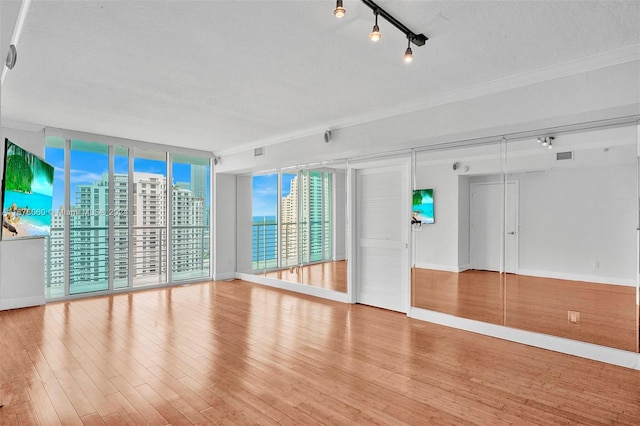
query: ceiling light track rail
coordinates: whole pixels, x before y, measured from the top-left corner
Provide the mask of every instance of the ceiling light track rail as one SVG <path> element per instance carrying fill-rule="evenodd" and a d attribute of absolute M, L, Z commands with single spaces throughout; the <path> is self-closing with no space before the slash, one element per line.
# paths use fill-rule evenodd
<path fill-rule="evenodd" d="M 388 12 L 379 6 L 372 0 L 362 0 L 363 3 L 372 9 L 373 13 L 382 17 L 400 31 L 405 34 L 409 41 L 417 46 L 423 46 L 429 38 L 422 34 L 417 34 L 412 31 Z"/>

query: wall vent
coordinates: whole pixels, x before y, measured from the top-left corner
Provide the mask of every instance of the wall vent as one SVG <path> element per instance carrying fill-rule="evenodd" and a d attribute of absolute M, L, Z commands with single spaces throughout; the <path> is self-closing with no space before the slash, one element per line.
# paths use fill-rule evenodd
<path fill-rule="evenodd" d="M 557 152 L 556 155 L 556 160 L 569 160 L 573 159 L 573 153 L 572 151 L 569 151 L 565 152 Z"/>
<path fill-rule="evenodd" d="M 254 151 L 254 157 L 263 156 L 264 154 L 264 147 L 259 147 L 261 148 L 255 148 Z"/>

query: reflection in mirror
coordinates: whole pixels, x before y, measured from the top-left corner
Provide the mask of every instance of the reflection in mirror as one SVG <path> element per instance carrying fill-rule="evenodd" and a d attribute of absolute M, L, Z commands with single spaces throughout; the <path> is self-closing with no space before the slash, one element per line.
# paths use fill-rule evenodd
<path fill-rule="evenodd" d="M 416 153 L 414 169 L 414 190 L 432 190 L 432 206 L 423 206 L 414 195 L 414 210 L 412 220 L 413 251 L 412 274 L 412 306 L 465 318 L 497 324 L 503 324 L 504 306 L 504 294 L 500 271 L 500 228 L 502 197 L 501 166 L 501 143 L 496 142 L 486 145 Z M 433 208 L 432 221 L 428 213 Z"/>
<path fill-rule="evenodd" d="M 638 337 L 638 322 L 636 300 L 637 157 L 635 126 L 630 126 L 556 135 L 551 150 L 543 137 L 507 143 L 507 184 L 515 189 L 506 193 L 505 264 L 510 265 L 505 276 L 506 285 L 505 326 L 568 338 L 630 351 L 637 351 Z"/>
<path fill-rule="evenodd" d="M 254 273 L 279 280 L 321 287 L 341 292 L 347 292 L 345 235 L 346 212 L 345 208 L 346 172 L 345 162 L 311 169 L 289 170 L 263 175 L 255 175 L 252 179 L 252 264 Z"/>

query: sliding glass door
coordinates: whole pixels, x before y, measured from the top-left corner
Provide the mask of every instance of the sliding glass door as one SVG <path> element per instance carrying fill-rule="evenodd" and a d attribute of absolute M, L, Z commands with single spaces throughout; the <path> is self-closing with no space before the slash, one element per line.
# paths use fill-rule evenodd
<path fill-rule="evenodd" d="M 206 156 L 169 154 L 165 152 L 114 145 L 99 142 L 46 136 L 45 157 L 55 168 L 51 235 L 45 239 L 45 293 L 47 298 L 59 298 L 71 295 L 93 292 L 102 292 L 209 277 L 211 273 L 210 260 L 210 158 Z"/>

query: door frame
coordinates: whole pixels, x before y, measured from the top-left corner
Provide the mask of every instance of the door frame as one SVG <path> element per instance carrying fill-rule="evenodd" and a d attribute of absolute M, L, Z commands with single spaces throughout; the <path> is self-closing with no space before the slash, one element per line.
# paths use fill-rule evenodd
<path fill-rule="evenodd" d="M 519 180 L 509 180 L 505 182 L 496 181 L 480 182 L 471 182 L 469 190 L 469 231 L 469 261 L 472 268 L 476 267 L 472 260 L 471 220 L 475 216 L 472 209 L 473 205 L 471 198 L 473 194 L 474 188 L 487 185 L 502 186 L 500 193 L 500 201 L 501 209 L 499 229 L 501 230 L 499 253 L 499 271 L 496 272 L 518 274 L 519 270 L 519 237 L 520 233 L 519 224 Z M 507 199 L 508 185 L 514 185 L 514 229 L 515 235 L 513 259 L 514 267 L 513 271 L 506 271 L 506 258 L 507 254 L 506 247 L 506 240 L 509 230 L 506 229 L 507 225 L 506 216 L 507 218 Z"/>
<path fill-rule="evenodd" d="M 402 231 L 405 248 L 403 262 L 404 268 L 401 280 L 401 287 L 403 294 L 403 313 L 409 315 L 411 304 L 411 284 L 410 261 L 412 257 L 410 239 L 410 229 L 409 225 L 411 214 L 410 198 L 411 192 L 410 178 L 411 172 L 411 163 L 409 156 L 384 158 L 376 160 L 366 160 L 354 162 L 348 162 L 347 167 L 347 224 L 347 257 L 349 261 L 347 267 L 348 297 L 348 303 L 357 304 L 358 238 L 357 232 L 358 226 L 357 197 L 357 170 L 380 169 L 387 167 L 400 166 L 404 167 L 405 177 L 402 187 L 404 203 L 402 211 L 406 219 Z"/>

